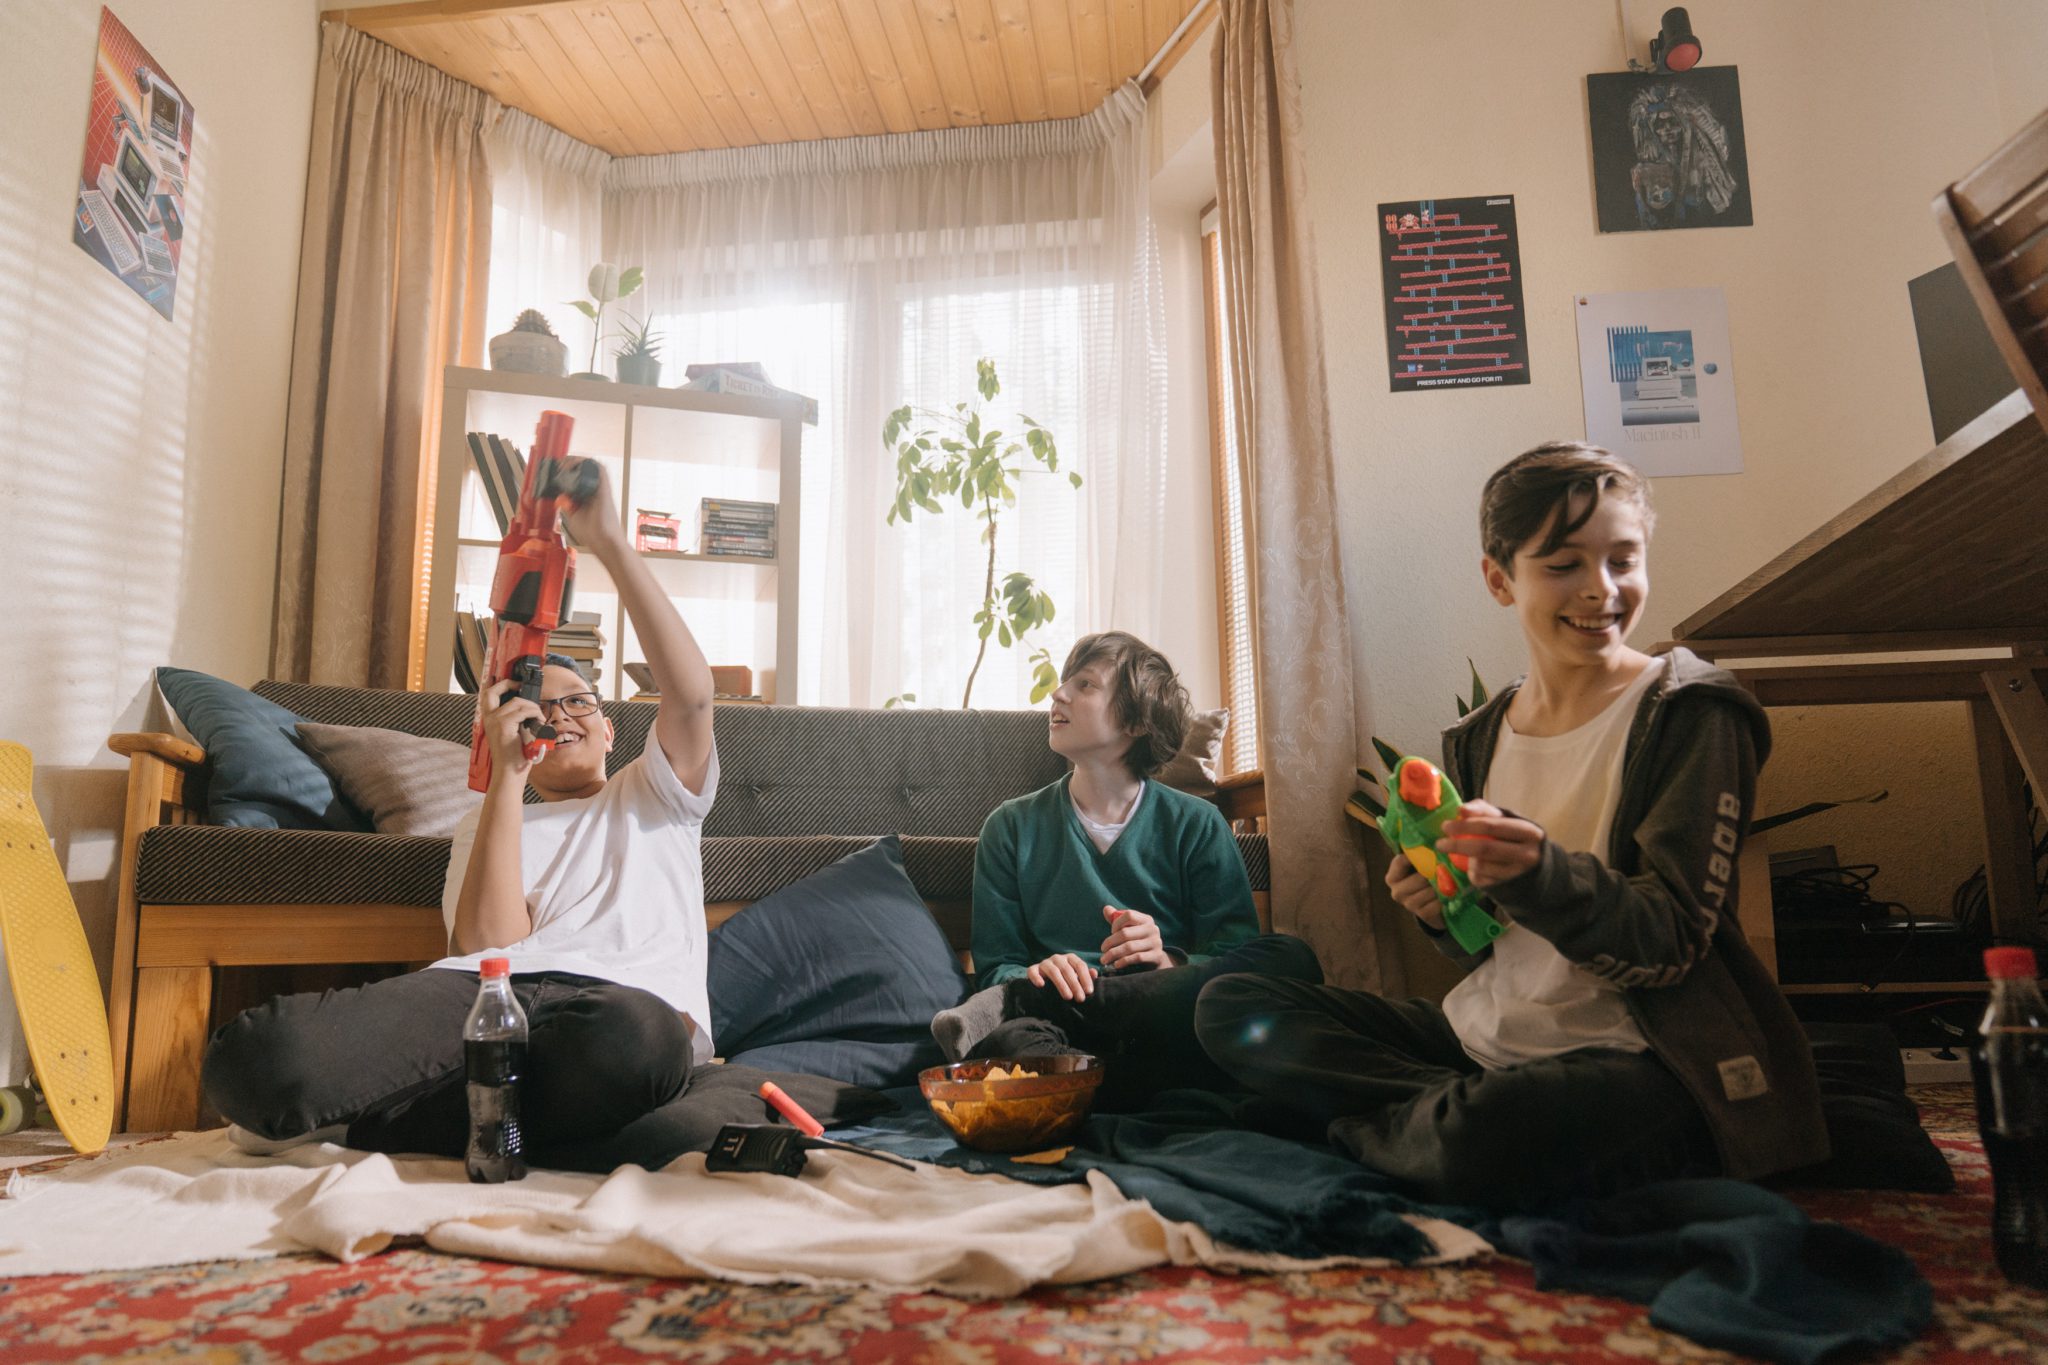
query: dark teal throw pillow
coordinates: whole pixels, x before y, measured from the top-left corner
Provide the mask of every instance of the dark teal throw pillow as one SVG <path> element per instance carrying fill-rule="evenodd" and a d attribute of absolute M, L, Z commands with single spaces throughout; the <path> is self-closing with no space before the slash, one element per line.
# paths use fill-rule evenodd
<path fill-rule="evenodd" d="M 904 869 L 900 843 L 893 834 L 749 906 L 710 934 L 707 976 L 715 1046 L 728 1061 L 773 1070 L 806 1073 L 879 1089 L 915 1083 L 918 1070 L 945 1062 L 929 1030 L 932 1016 L 961 1002 L 969 987 L 955 955 Z"/>
<path fill-rule="evenodd" d="M 303 718 L 242 687 L 200 672 L 163 666 L 156 671 L 157 683 L 166 701 L 208 756 L 207 819 L 212 824 L 253 828 L 369 830 L 372 825 L 341 796 L 330 776 L 297 744 L 295 727 Z"/>

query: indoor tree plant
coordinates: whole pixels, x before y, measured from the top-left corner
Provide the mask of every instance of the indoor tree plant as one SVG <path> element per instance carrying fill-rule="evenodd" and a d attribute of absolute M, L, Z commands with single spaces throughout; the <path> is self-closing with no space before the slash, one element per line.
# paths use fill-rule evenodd
<path fill-rule="evenodd" d="M 998 535 L 1003 511 L 1014 507 L 1020 479 L 1038 464 L 1047 472 L 1058 471 L 1059 457 L 1053 433 L 1019 412 L 1022 440 L 1006 439 L 1005 433 L 983 421 L 1001 389 L 994 361 L 983 357 L 976 362 L 978 401 L 954 403 L 950 411 L 903 405 L 890 414 L 883 429 L 884 442 L 896 455 L 897 489 L 886 523 L 908 522 L 919 509 L 936 515 L 945 509 L 940 499 L 956 496 L 984 524 L 980 538 L 987 548 L 983 598 L 973 618 L 980 644 L 963 692 L 962 707 L 967 707 L 992 634 L 1003 648 L 1024 644 L 1030 632 L 1054 620 L 1055 604 L 1027 572 L 1012 572 L 997 580 Z M 1048 649 L 1040 646 L 1029 655 L 1033 666 L 1032 703 L 1042 701 L 1059 683 Z M 1068 472 L 1069 483 L 1078 489 L 1083 481 L 1078 473 Z"/>
<path fill-rule="evenodd" d="M 602 317 L 606 307 L 635 293 L 643 283 L 644 269 L 639 266 L 622 268 L 616 265 L 601 263 L 592 267 L 588 280 L 589 298 L 569 302 L 593 322 L 593 341 L 588 371 L 571 377 L 603 380 L 609 377 L 596 372 L 598 349 L 603 337 Z"/>

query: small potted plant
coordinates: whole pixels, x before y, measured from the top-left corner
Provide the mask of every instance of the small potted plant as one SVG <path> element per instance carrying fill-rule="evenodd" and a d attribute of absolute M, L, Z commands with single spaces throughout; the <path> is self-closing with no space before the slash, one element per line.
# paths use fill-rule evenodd
<path fill-rule="evenodd" d="M 559 378 L 566 372 L 567 347 L 554 333 L 547 320 L 537 309 L 527 309 L 518 316 L 511 330 L 491 338 L 488 349 L 492 368 L 501 371 L 536 374 Z"/>
<path fill-rule="evenodd" d="M 653 387 L 659 384 L 661 371 L 660 340 L 651 333 L 652 323 L 650 319 L 623 330 L 618 334 L 623 344 L 616 354 L 616 368 L 619 382 Z"/>
<path fill-rule="evenodd" d="M 589 370 L 570 377 L 608 381 L 609 377 L 596 371 L 598 349 L 604 335 L 602 321 L 604 310 L 609 304 L 628 297 L 641 287 L 644 272 L 641 266 L 623 268 L 610 264 L 601 263 L 592 267 L 588 280 L 590 298 L 569 301 L 594 324 Z"/>

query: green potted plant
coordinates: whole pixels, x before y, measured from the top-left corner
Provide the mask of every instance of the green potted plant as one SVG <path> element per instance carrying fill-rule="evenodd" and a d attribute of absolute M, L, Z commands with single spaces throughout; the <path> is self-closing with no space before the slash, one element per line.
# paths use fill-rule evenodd
<path fill-rule="evenodd" d="M 588 280 L 590 298 L 568 301 L 593 323 L 593 337 L 589 369 L 571 377 L 577 378 L 608 381 L 609 377 L 596 371 L 598 349 L 604 334 L 602 320 L 606 306 L 634 294 L 643 283 L 644 271 L 640 266 L 622 268 L 611 264 L 601 263 L 592 267 Z"/>
<path fill-rule="evenodd" d="M 935 515 L 945 510 L 939 499 L 955 496 L 984 523 L 981 538 L 988 548 L 983 599 L 973 618 L 980 644 L 963 692 L 962 707 L 967 707 L 992 634 L 1003 648 L 1024 644 L 1030 632 L 1054 620 L 1055 604 L 1027 572 L 1013 572 L 997 581 L 998 534 L 1003 510 L 1014 507 L 1019 480 L 1037 464 L 1050 473 L 1058 470 L 1058 453 L 1053 433 L 1019 412 L 1023 440 L 1006 440 L 1003 432 L 983 422 L 986 410 L 1001 390 L 994 362 L 984 357 L 977 361 L 977 401 L 955 403 L 950 411 L 917 408 L 907 404 L 889 414 L 882 437 L 896 455 L 898 485 L 886 522 L 909 521 L 918 508 Z M 1051 693 L 1059 681 L 1047 648 L 1032 651 L 1034 705 Z M 1067 474 L 1074 489 L 1083 484 L 1079 473 Z M 889 702 L 915 700 L 912 693 Z"/>
<path fill-rule="evenodd" d="M 1374 735 L 1371 741 L 1386 770 L 1386 776 L 1375 775 L 1365 767 L 1356 768 L 1361 787 L 1346 801 L 1346 814 L 1371 828 L 1376 828 L 1378 819 L 1386 813 L 1386 802 L 1382 793 L 1402 758 L 1414 754 L 1437 761 L 1435 749 L 1401 751 Z M 1468 659 L 1471 687 L 1470 698 L 1455 695 L 1454 702 L 1460 720 L 1487 702 L 1489 694 L 1472 661 Z"/>
<path fill-rule="evenodd" d="M 621 330 L 618 335 L 623 344 L 616 354 L 617 379 L 622 383 L 650 386 L 659 385 L 661 371 L 660 340 L 652 334 L 652 318 Z"/>

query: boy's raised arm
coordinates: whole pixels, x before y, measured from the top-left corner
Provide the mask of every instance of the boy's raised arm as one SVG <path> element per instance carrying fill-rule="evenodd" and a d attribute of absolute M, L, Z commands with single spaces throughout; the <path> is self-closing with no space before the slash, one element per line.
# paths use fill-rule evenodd
<path fill-rule="evenodd" d="M 517 695 L 518 682 L 507 678 L 478 696 L 478 707 L 492 751 L 492 776 L 468 853 L 450 925 L 450 953 L 459 956 L 513 945 L 532 934 L 532 915 L 525 898 L 522 863 L 522 803 L 530 762 L 524 757 L 521 723 L 542 717 L 539 706 Z"/>
<path fill-rule="evenodd" d="M 653 733 L 682 784 L 694 793 L 701 793 L 707 780 L 713 741 L 713 686 L 709 665 L 688 627 L 627 538 L 616 509 L 608 479 L 601 467 L 597 493 L 587 502 L 569 511 L 564 520 L 572 534 L 593 552 L 610 573 L 661 696 Z"/>

